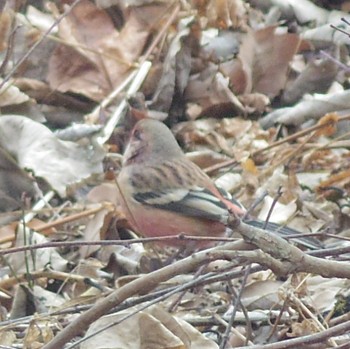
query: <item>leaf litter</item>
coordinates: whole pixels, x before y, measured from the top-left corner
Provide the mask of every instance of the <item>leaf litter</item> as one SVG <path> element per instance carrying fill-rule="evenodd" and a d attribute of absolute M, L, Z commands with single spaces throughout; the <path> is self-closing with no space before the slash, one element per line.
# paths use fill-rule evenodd
<path fill-rule="evenodd" d="M 69 324 L 99 299 L 160 268 L 175 257 L 172 252 L 148 243 L 129 244 L 127 240 L 137 238 L 119 212 L 115 196 L 114 179 L 120 169 L 122 151 L 132 125 L 140 118 L 152 116 L 166 122 L 189 157 L 258 217 L 290 227 L 306 234 L 314 234 L 328 248 L 345 249 L 327 256 L 332 260 L 348 261 L 349 254 L 349 97 L 349 37 L 330 26 L 345 30 L 348 1 L 330 2 L 308 1 L 244 1 L 240 0 L 206 1 L 80 1 L 61 4 L 45 1 L 40 4 L 14 7 L 7 2 L 0 15 L 0 109 L 0 239 L 2 256 L 0 272 L 1 344 L 38 348 L 48 343 Z M 348 280 L 301 273 L 280 275 L 258 263 L 253 263 L 244 283 L 242 278 L 248 264 L 219 259 L 193 274 L 181 274 L 129 298 L 110 314 L 104 316 L 76 335 L 82 348 L 227 348 L 279 342 L 281 349 L 292 338 L 303 343 L 303 336 L 318 333 L 322 338 L 317 341 L 319 347 L 335 346 L 350 341 L 345 332 L 332 334 L 331 330 L 348 312 Z M 44 249 L 20 249 L 26 246 L 52 243 Z M 40 45 L 29 55 L 27 49 L 36 43 Z M 6 254 L 12 246 L 18 248 L 14 254 Z M 123 245 L 107 243 L 121 239 Z M 18 65 L 18 57 L 25 57 L 24 63 Z"/>

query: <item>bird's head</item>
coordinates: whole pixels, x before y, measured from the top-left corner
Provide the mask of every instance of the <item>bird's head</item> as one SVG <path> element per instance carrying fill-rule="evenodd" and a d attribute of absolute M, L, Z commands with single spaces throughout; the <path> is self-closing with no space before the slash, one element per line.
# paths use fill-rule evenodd
<path fill-rule="evenodd" d="M 163 124 L 163 123 L 153 119 L 142 119 L 136 123 L 131 133 L 129 141 L 124 153 L 123 166 L 136 163 L 140 164 L 144 162 L 151 163 L 157 163 L 168 160 L 170 158 L 176 158 L 183 155 L 182 151 L 172 133 L 167 126 Z"/>

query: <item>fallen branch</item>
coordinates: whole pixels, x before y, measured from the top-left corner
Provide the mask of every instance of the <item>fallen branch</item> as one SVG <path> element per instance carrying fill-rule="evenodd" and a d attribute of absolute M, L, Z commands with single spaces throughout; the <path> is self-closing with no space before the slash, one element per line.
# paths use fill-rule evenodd
<path fill-rule="evenodd" d="M 246 241 L 255 245 L 261 249 L 253 251 L 236 251 L 237 243 L 229 243 L 195 253 L 188 257 L 143 276 L 121 287 L 102 300 L 75 320 L 53 338 L 52 341 L 45 345 L 42 349 L 52 349 L 61 348 L 69 341 L 86 330 L 90 324 L 105 314 L 111 309 L 135 294 L 152 290 L 162 282 L 166 281 L 177 275 L 192 272 L 202 265 L 218 259 L 230 260 L 234 259 L 242 263 L 258 263 L 262 265 L 267 266 L 276 273 L 282 275 L 298 272 L 305 272 L 317 274 L 326 277 L 337 277 L 350 279 L 350 265 L 347 263 L 321 259 L 308 255 L 296 247 L 290 244 L 282 238 L 268 233 L 263 230 L 253 227 L 241 222 L 235 218 L 230 221 L 229 226 L 239 232 L 243 236 Z"/>
<path fill-rule="evenodd" d="M 328 278 L 332 277 L 345 278 L 350 279 L 350 267 L 349 263 L 322 259 L 309 255 L 292 245 L 282 238 L 276 235 L 270 234 L 264 230 L 253 227 L 234 218 L 229 223 L 229 227 L 235 230 L 241 234 L 246 242 L 253 244 L 262 250 L 250 251 L 245 252 L 245 258 L 251 262 L 256 262 L 262 265 L 267 266 L 278 275 L 285 275 L 297 272 L 304 272 L 316 274 Z M 224 244 L 221 248 L 225 248 Z"/>

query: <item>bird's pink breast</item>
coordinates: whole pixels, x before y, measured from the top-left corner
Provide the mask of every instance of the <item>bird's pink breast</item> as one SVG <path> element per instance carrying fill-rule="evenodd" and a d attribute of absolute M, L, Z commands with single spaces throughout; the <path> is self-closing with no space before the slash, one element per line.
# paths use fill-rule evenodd
<path fill-rule="evenodd" d="M 125 216 L 130 224 L 136 232 L 145 237 L 154 237 L 173 236 L 182 234 L 198 236 L 222 236 L 225 231 L 225 226 L 220 222 L 199 218 L 190 217 L 174 212 L 158 209 L 137 203 L 138 202 L 127 202 L 123 201 L 122 205 Z M 181 246 L 185 243 L 177 239 L 169 240 L 166 244 L 174 246 Z"/>

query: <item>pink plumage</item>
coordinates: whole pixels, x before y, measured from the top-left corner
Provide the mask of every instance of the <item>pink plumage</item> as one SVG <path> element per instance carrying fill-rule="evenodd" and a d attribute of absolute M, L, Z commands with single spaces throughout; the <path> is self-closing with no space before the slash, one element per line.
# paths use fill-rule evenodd
<path fill-rule="evenodd" d="M 183 234 L 199 236 L 222 236 L 225 231 L 225 225 L 230 211 L 240 216 L 244 215 L 244 210 L 223 197 L 210 178 L 196 165 L 187 158 L 179 146 L 170 130 L 161 122 L 150 119 L 143 119 L 137 123 L 132 131 L 130 139 L 124 154 L 123 166 L 117 180 L 123 212 L 134 230 L 145 237 L 153 237 Z M 175 246 L 182 243 L 174 238 L 170 243 Z"/>
<path fill-rule="evenodd" d="M 137 122 L 132 132 L 124 154 L 122 169 L 117 179 L 119 202 L 130 225 L 136 232 L 145 237 L 155 237 L 170 236 L 182 234 L 198 236 L 209 236 L 220 237 L 224 235 L 229 214 L 233 213 L 239 217 L 244 217 L 246 210 L 238 204 L 226 198 L 231 196 L 227 193 L 223 194 L 215 185 L 211 179 L 196 165 L 187 158 L 179 146 L 170 130 L 161 122 L 150 119 L 144 119 Z M 246 218 L 247 223 L 285 236 L 302 234 L 292 229 L 271 223 L 267 223 L 254 219 Z M 317 249 L 321 247 L 318 241 L 309 237 L 299 237 L 294 240 L 309 248 Z M 169 245 L 182 246 L 184 242 L 177 239 L 167 240 Z M 207 245 L 200 243 L 200 248 Z"/>

